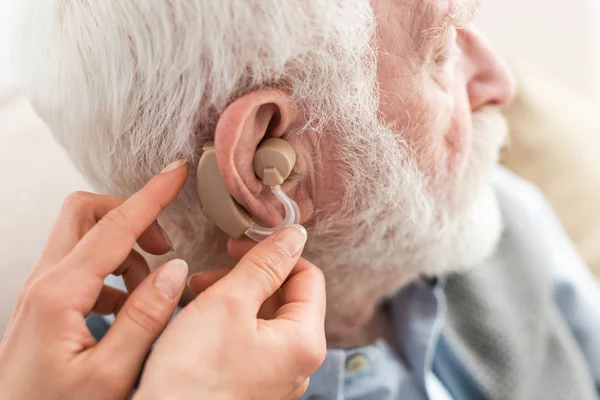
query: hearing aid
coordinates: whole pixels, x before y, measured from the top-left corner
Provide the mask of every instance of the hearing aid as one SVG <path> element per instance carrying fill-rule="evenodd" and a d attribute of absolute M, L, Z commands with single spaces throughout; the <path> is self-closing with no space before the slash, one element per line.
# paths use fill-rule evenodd
<path fill-rule="evenodd" d="M 284 227 L 299 223 L 300 215 L 298 206 L 294 200 L 287 196 L 280 186 L 289 176 L 295 166 L 296 156 L 294 149 L 288 142 L 279 138 L 269 138 L 260 144 L 254 156 L 253 167 L 255 173 L 283 205 L 285 210 L 285 218 L 278 226 L 271 228 L 264 227 L 254 222 L 248 212 L 236 202 L 230 194 L 218 168 L 215 146 L 213 142 L 207 142 L 203 148 L 203 153 L 200 159 L 197 170 L 197 189 L 203 214 L 220 229 L 232 238 L 239 238 L 245 235 L 254 240 L 259 242 Z"/>

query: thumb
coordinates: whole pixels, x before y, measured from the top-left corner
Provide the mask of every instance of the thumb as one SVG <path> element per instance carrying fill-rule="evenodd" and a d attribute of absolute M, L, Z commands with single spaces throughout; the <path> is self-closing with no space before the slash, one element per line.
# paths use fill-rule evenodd
<path fill-rule="evenodd" d="M 95 348 L 102 360 L 109 359 L 111 364 L 119 367 L 123 374 L 135 374 L 135 379 L 151 347 L 169 322 L 183 292 L 188 271 L 188 266 L 185 261 L 176 259 L 171 261 L 154 271 L 134 290 L 117 316 L 114 323 L 105 336 Z"/>
<path fill-rule="evenodd" d="M 258 244 L 248 252 L 228 274 L 213 285 L 211 290 L 223 293 L 240 293 L 244 299 L 244 304 L 250 307 L 255 316 L 265 301 L 277 291 L 285 281 L 299 259 L 307 238 L 307 231 L 300 225 L 293 225 L 277 232 Z"/>

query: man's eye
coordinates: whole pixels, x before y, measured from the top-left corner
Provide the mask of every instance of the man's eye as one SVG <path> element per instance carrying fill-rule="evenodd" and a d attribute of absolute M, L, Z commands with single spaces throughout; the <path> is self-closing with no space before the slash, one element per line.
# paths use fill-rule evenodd
<path fill-rule="evenodd" d="M 446 49 L 442 49 L 437 53 L 435 54 L 434 59 L 434 63 L 437 65 L 441 66 L 445 65 L 448 59 L 448 55 Z"/>
<path fill-rule="evenodd" d="M 435 64 L 441 66 L 445 65 L 452 56 L 454 51 L 456 50 L 457 42 L 457 33 L 455 28 L 452 26 L 442 40 L 440 46 L 433 56 L 433 60 Z"/>
<path fill-rule="evenodd" d="M 444 43 L 442 47 L 441 47 L 434 53 L 432 57 L 433 63 L 437 66 L 444 66 L 448 61 L 451 57 L 453 45 L 452 43 Z"/>

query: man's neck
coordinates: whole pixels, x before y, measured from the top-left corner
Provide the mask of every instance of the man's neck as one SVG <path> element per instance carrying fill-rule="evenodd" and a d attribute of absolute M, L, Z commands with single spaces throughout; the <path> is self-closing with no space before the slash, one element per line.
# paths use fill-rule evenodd
<path fill-rule="evenodd" d="M 376 309 L 367 323 L 351 332 L 346 332 L 343 334 L 336 332 L 326 332 L 327 336 L 327 344 L 329 348 L 338 348 L 345 349 L 368 345 L 373 343 L 379 339 L 383 339 L 391 346 L 395 348 L 397 345 L 395 337 L 392 317 L 384 305 Z"/>
<path fill-rule="evenodd" d="M 328 304 L 326 320 L 326 331 L 328 348 L 350 348 L 370 344 L 379 339 L 385 339 L 391 347 L 396 347 L 392 316 L 388 309 L 385 299 L 391 297 L 403 287 L 418 279 L 418 274 L 411 275 L 388 272 L 377 274 L 370 271 L 370 276 L 361 276 L 358 269 L 346 269 L 355 272 L 347 275 L 342 279 L 331 280 L 328 276 L 327 297 Z"/>

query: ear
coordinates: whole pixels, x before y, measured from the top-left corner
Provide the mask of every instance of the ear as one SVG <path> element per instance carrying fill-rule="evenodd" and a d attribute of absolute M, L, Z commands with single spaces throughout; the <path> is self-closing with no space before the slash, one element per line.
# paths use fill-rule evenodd
<path fill-rule="evenodd" d="M 312 203 L 306 201 L 311 198 L 303 192 L 302 176 L 297 172 L 306 158 L 302 156 L 302 149 L 299 137 L 293 139 L 285 135 L 299 126 L 301 122 L 289 96 L 280 90 L 267 89 L 247 94 L 231 103 L 222 114 L 218 121 L 215 133 L 215 148 L 220 172 L 230 193 L 237 202 L 249 212 L 258 223 L 273 226 L 281 222 L 283 215 L 283 209 L 270 190 L 254 173 L 253 160 L 259 143 L 268 137 L 282 137 L 290 143 L 298 155 L 296 165 L 291 175 L 282 186 L 283 190 L 298 202 L 302 215 L 301 221 L 305 221 L 312 209 Z"/>

